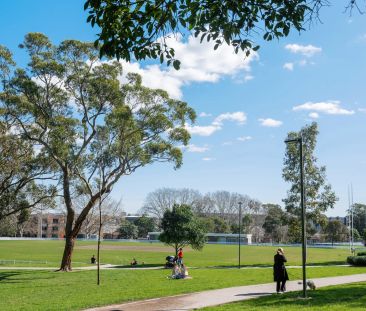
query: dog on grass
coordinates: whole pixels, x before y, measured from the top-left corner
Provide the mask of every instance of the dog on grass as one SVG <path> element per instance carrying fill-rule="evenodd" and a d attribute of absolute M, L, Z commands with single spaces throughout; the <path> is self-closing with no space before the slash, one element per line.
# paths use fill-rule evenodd
<path fill-rule="evenodd" d="M 307 287 L 312 290 L 315 290 L 316 288 L 316 286 L 313 280 L 307 280 L 306 283 Z M 297 283 L 300 284 L 304 284 L 301 282 Z"/>

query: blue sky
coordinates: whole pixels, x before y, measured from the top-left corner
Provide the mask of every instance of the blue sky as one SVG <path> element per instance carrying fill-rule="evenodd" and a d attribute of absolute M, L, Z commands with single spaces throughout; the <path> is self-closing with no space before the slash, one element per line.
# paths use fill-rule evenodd
<path fill-rule="evenodd" d="M 145 85 L 164 88 L 174 97 L 185 100 L 197 111 L 198 117 L 195 126 L 188 129 L 192 132 L 191 145 L 185 151 L 183 168 L 174 171 L 171 164 L 157 164 L 141 169 L 133 175 L 122 179 L 115 188 L 112 195 L 117 199 L 122 195 L 124 208 L 128 212 L 133 212 L 140 208 L 147 193 L 161 187 L 187 187 L 199 190 L 203 193 L 218 190 L 236 191 L 256 198 L 265 203 L 281 203 L 289 186 L 282 180 L 281 173 L 285 147 L 283 141 L 289 131 L 297 130 L 314 119 L 318 122 L 320 131 L 316 153 L 319 164 L 326 165 L 328 178 L 340 200 L 329 215 L 343 215 L 348 204 L 347 187 L 352 182 L 354 191 L 354 201 L 366 203 L 366 143 L 366 89 L 364 85 L 366 80 L 366 17 L 354 12 L 351 16 L 343 11 L 345 1 L 334 1 L 334 7 L 323 8 L 321 15 L 322 22 L 315 23 L 307 31 L 300 34 L 294 32 L 287 38 L 269 43 L 263 42 L 260 50 L 247 59 L 233 54 L 230 48 L 220 48 L 216 54 L 208 45 L 200 45 L 191 38 L 183 38 L 173 43 L 182 63 L 182 70 L 178 72 L 157 64 L 124 64 L 125 71 L 136 71 L 142 74 Z M 0 21 L 0 43 L 11 49 L 19 66 L 26 63 L 25 55 L 17 47 L 27 32 L 43 32 L 57 43 L 65 39 L 94 40 L 96 31 L 85 22 L 86 18 L 81 0 L 48 1 L 38 0 L 5 0 L 1 2 Z"/>

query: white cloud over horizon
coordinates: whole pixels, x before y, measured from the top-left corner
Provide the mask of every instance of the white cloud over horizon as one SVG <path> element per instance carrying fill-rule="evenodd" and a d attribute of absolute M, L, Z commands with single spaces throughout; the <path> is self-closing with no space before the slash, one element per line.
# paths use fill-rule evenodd
<path fill-rule="evenodd" d="M 268 127 L 278 127 L 282 125 L 283 123 L 282 121 L 273 119 L 271 118 L 261 118 L 257 120 L 260 122 L 261 126 Z"/>
<path fill-rule="evenodd" d="M 242 142 L 250 140 L 252 140 L 252 137 L 250 136 L 240 136 L 242 137 L 238 137 L 237 140 Z"/>
<path fill-rule="evenodd" d="M 293 71 L 294 67 L 294 63 L 290 62 L 286 63 L 283 65 L 284 70 L 285 69 L 291 71 Z"/>
<path fill-rule="evenodd" d="M 337 100 L 327 100 L 329 101 L 319 102 L 307 102 L 303 104 L 295 106 L 291 109 L 294 111 L 309 111 L 331 115 L 352 115 L 355 113 L 354 110 L 348 110 L 344 108 L 340 107 L 341 102 Z"/>
<path fill-rule="evenodd" d="M 205 157 L 201 159 L 204 161 L 211 161 L 215 160 L 215 158 L 209 157 Z"/>
<path fill-rule="evenodd" d="M 190 134 L 194 135 L 203 136 L 210 136 L 216 132 L 222 129 L 224 121 L 229 121 L 234 122 L 239 125 L 242 125 L 246 123 L 247 117 L 245 113 L 240 111 L 237 112 L 229 113 L 230 112 L 221 114 L 215 118 L 211 124 L 211 125 L 200 126 L 198 125 L 186 125 L 186 129 L 188 130 Z"/>
<path fill-rule="evenodd" d="M 190 144 L 186 146 L 181 147 L 184 149 L 188 151 L 188 152 L 195 153 L 203 153 L 209 150 L 208 146 L 206 145 L 202 146 L 202 147 L 194 145 L 195 144 Z"/>
<path fill-rule="evenodd" d="M 313 45 L 309 44 L 310 45 L 291 44 L 287 44 L 285 47 L 285 49 L 295 54 L 300 54 L 306 57 L 311 57 L 321 52 L 322 50 L 322 48 L 321 47 L 317 47 Z"/>
<path fill-rule="evenodd" d="M 251 73 L 251 63 L 259 59 L 258 53 L 252 51 L 250 55 L 246 57 L 242 51 L 235 55 L 232 47 L 225 44 L 218 49 L 214 50 L 214 42 L 207 42 L 204 40 L 201 44 L 199 38 L 194 38 L 191 34 L 185 42 L 181 36 L 173 37 L 167 39 L 167 44 L 175 49 L 175 57 L 181 61 L 181 66 L 180 70 L 176 70 L 172 67 L 165 68 L 161 65 L 156 64 L 143 67 L 138 63 L 129 63 L 121 61 L 123 67 L 124 75 L 130 72 L 134 72 L 141 75 L 143 85 L 152 88 L 160 88 L 166 90 L 170 96 L 176 99 L 182 99 L 183 95 L 182 91 L 182 87 L 193 83 L 201 83 L 205 82 L 212 83 L 217 83 L 222 77 L 230 77 L 239 81 L 248 81 L 254 78 Z"/>
<path fill-rule="evenodd" d="M 204 112 L 202 112 L 197 116 L 202 117 L 208 117 L 212 116 L 212 114 Z"/>
<path fill-rule="evenodd" d="M 309 117 L 313 119 L 315 119 L 319 118 L 319 114 L 316 112 L 311 112 L 310 114 L 309 112 Z"/>

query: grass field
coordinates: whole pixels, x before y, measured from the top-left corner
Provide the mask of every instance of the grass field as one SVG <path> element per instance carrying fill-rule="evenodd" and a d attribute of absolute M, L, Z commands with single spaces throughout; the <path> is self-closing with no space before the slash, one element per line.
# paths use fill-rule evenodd
<path fill-rule="evenodd" d="M 272 272 L 271 267 L 276 247 L 260 246 L 242 246 L 241 262 L 247 269 L 236 270 L 238 256 L 238 245 L 206 245 L 202 251 L 194 251 L 189 248 L 185 249 L 185 262 L 191 267 L 190 274 L 193 278 L 188 280 L 171 280 L 167 278 L 171 270 L 114 269 L 101 271 L 102 281 L 101 287 L 96 285 L 96 271 L 78 271 L 67 273 L 48 271 L 1 270 L 1 267 L 12 266 L 10 260 L 16 266 L 58 267 L 63 251 L 63 241 L 0 241 L 0 260 L 6 261 L 0 267 L 0 283 L 1 289 L 0 310 L 78 310 L 84 308 L 136 300 L 159 297 L 234 286 L 256 284 L 272 282 Z M 162 266 L 167 255 L 172 254 L 173 249 L 158 243 L 103 242 L 102 262 L 124 266 L 128 266 L 132 258 L 136 257 L 139 262 L 144 261 L 146 266 Z M 347 249 L 326 249 L 308 248 L 308 264 L 318 265 L 318 267 L 308 268 L 308 277 L 312 278 L 351 274 L 366 273 L 366 268 L 326 266 L 332 264 L 343 264 L 349 253 Z M 78 241 L 73 255 L 74 266 L 88 266 L 91 255 L 96 253 L 96 242 Z M 300 265 L 301 247 L 285 247 L 289 265 Z M 301 269 L 289 268 L 290 280 L 301 279 Z M 287 311 L 287 304 L 295 309 L 297 303 L 289 293 L 289 302 L 282 301 Z M 269 268 L 251 268 L 251 266 L 268 266 Z M 270 311 L 272 301 L 268 300 L 267 304 Z M 235 305 L 226 306 L 230 308 L 242 308 Z M 275 301 L 282 297 L 269 297 Z"/>
<path fill-rule="evenodd" d="M 48 267 L 58 267 L 62 255 L 64 243 L 63 241 L 0 241 L 0 265 L 13 265 L 17 266 L 32 265 Z M 128 265 L 134 256 L 140 262 L 144 261 L 146 265 L 159 266 L 163 264 L 166 256 L 173 253 L 173 249 L 158 243 L 102 242 L 101 262 L 106 263 L 120 265 Z M 228 267 L 237 265 L 238 261 L 238 245 L 206 245 L 202 251 L 194 251 L 189 248 L 185 249 L 185 261 L 189 266 L 198 267 Z M 241 246 L 241 263 L 245 266 L 249 266 L 272 265 L 275 247 L 263 246 Z M 346 249 L 330 249 L 308 248 L 308 264 L 343 264 L 350 251 Z M 96 242 L 77 241 L 73 257 L 74 267 L 88 265 L 91 256 L 96 253 Z M 285 250 L 288 261 L 288 265 L 297 265 L 301 264 L 301 247 L 287 247 Z"/>
<path fill-rule="evenodd" d="M 272 282 L 272 269 L 202 269 L 191 269 L 190 273 L 193 278 L 188 280 L 176 280 L 166 279 L 171 270 L 130 270 L 122 269 L 101 271 L 102 283 L 100 287 L 96 286 L 96 271 L 80 271 L 68 273 L 45 271 L 0 271 L 1 296 L 0 303 L 0 310 L 76 310 L 88 307 L 111 304 L 126 301 L 173 295 L 210 289 L 223 288 L 233 286 L 246 285 Z M 350 274 L 366 273 L 366 268 L 336 267 L 317 267 L 308 269 L 309 278 Z M 289 275 L 292 280 L 301 278 L 301 269 L 289 269 Z"/>
<path fill-rule="evenodd" d="M 264 310 L 289 311 L 307 310 L 326 311 L 330 310 L 334 311 L 357 310 L 366 310 L 366 283 L 362 283 L 350 284 L 346 285 L 325 287 L 318 290 L 309 292 L 310 299 L 303 300 L 298 298 L 300 294 L 294 292 L 283 295 L 272 295 L 267 297 L 228 304 L 216 307 L 207 308 L 201 309 L 205 311 L 239 311 L 243 310 L 260 311 Z"/>

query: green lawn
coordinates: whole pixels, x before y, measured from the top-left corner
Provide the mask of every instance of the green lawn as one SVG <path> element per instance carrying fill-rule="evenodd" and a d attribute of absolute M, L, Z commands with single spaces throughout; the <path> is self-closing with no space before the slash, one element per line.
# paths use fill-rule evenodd
<path fill-rule="evenodd" d="M 44 271 L 10 271 L 0 270 L 0 283 L 1 289 L 0 310 L 76 310 L 88 307 L 111 304 L 126 301 L 151 298 L 225 287 L 272 282 L 272 269 L 202 269 L 191 269 L 190 273 L 193 279 L 185 280 L 171 280 L 166 278 L 171 270 L 130 270 L 122 269 L 101 271 L 102 284 L 99 288 L 96 284 L 96 271 L 82 271 L 67 273 Z M 317 267 L 308 269 L 308 278 L 350 274 L 366 273 L 366 268 L 340 267 Z M 289 269 L 290 279 L 301 279 L 301 269 Z"/>
<path fill-rule="evenodd" d="M 301 295 L 297 292 L 287 293 L 284 295 L 273 295 L 266 297 L 240 302 L 223 305 L 217 307 L 205 308 L 201 310 L 208 311 L 237 311 L 242 310 L 261 311 L 266 310 L 287 311 L 310 310 L 323 311 L 366 310 L 366 282 L 359 283 L 337 286 L 332 286 L 319 289 L 315 291 L 310 291 L 309 294 L 310 299 L 297 299 Z"/>
<path fill-rule="evenodd" d="M 0 241 L 0 265 L 10 265 L 21 266 L 25 265 L 51 267 L 58 267 L 62 255 L 64 243 L 63 241 Z M 128 265 L 134 256 L 139 262 L 143 261 L 148 265 L 162 265 L 166 256 L 173 253 L 173 249 L 157 243 L 102 242 L 103 248 L 101 255 L 101 262 L 120 265 Z M 220 266 L 227 267 L 237 265 L 238 257 L 238 245 L 206 245 L 202 251 L 194 251 L 190 249 L 185 249 L 185 261 L 189 266 L 200 267 L 216 267 Z M 272 265 L 273 257 L 276 248 L 267 246 L 241 246 L 241 261 L 244 266 Z M 330 249 L 308 248 L 308 264 L 340 264 L 345 263 L 345 260 L 349 253 L 348 249 Z M 74 265 L 75 267 L 89 264 L 90 257 L 96 253 L 96 242 L 77 241 L 73 258 Z M 288 265 L 297 265 L 301 264 L 301 247 L 286 247 L 285 250 L 288 261 Z M 1 263 L 1 260 L 15 260 L 15 262 L 6 262 Z M 35 261 L 29 263 L 21 261 Z"/>

